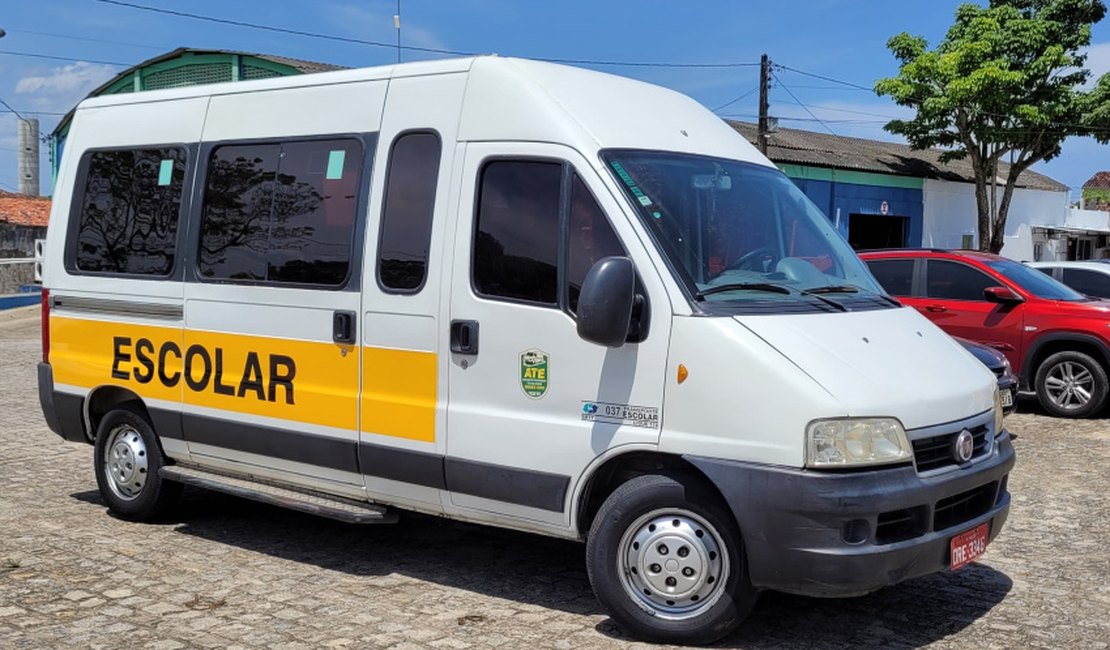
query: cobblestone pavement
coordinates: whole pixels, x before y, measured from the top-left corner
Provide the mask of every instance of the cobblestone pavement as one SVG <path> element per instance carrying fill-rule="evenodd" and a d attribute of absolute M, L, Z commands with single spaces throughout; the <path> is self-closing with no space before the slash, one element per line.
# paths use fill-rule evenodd
<path fill-rule="evenodd" d="M 0 648 L 96 647 L 169 649 L 190 647 L 359 648 L 613 648 L 648 647 L 627 641 L 594 600 L 586 579 L 581 544 L 407 514 L 394 526 L 350 526 L 198 490 L 189 491 L 176 517 L 160 525 L 133 524 L 108 516 L 96 490 L 89 447 L 61 441 L 44 426 L 36 397 L 34 365 L 39 353 L 37 322 L 0 320 L 0 614 Z M 824 600 L 765 593 L 744 629 L 720 645 L 741 648 L 822 648 L 931 645 L 940 648 L 1107 648 L 1110 626 L 1110 420 L 1065 421 L 1027 413 L 1008 417 L 1020 458 L 1009 485 L 1014 497 L 1009 523 L 981 561 L 960 572 L 921 578 L 858 599 Z"/>

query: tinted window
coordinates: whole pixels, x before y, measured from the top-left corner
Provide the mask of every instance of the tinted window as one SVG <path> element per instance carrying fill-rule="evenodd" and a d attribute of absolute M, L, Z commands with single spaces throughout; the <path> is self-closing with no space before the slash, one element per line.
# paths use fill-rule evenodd
<path fill-rule="evenodd" d="M 876 260 L 867 262 L 869 269 L 876 279 L 888 294 L 898 296 L 910 296 L 912 291 L 912 284 L 915 260 L 911 259 L 901 259 L 897 260 Z"/>
<path fill-rule="evenodd" d="M 173 267 L 186 160 L 185 150 L 177 148 L 93 152 L 87 155 L 85 181 L 81 197 L 74 260 L 77 269 L 81 271 L 149 275 L 167 275 Z"/>
<path fill-rule="evenodd" d="M 382 286 L 391 289 L 405 291 L 416 289 L 422 285 L 426 276 L 440 156 L 440 140 L 433 133 L 411 133 L 400 136 L 395 142 L 390 156 L 382 219 L 378 274 Z"/>
<path fill-rule="evenodd" d="M 513 161 L 495 161 L 486 165 L 482 171 L 474 248 L 474 285 L 479 294 L 554 305 L 557 301 L 557 259 L 558 255 L 560 192 L 562 166 L 557 163 Z"/>
<path fill-rule="evenodd" d="M 1085 295 L 1099 297 L 1110 297 L 1110 275 L 1088 270 L 1064 268 L 1063 273 L 1063 282 L 1073 289 Z"/>
<path fill-rule="evenodd" d="M 954 262 L 939 260 L 929 260 L 927 267 L 927 280 L 926 293 L 927 297 L 960 300 L 970 300 L 985 301 L 984 290 L 992 286 L 999 286 L 999 282 L 981 272 L 966 265 Z"/>
<path fill-rule="evenodd" d="M 568 305 L 571 312 L 576 312 L 581 286 L 586 275 L 595 263 L 604 257 L 625 255 L 624 249 L 608 222 L 602 210 L 579 177 L 575 174 L 572 181 L 570 208 L 568 218 L 568 266 L 567 271 L 568 293 Z"/>
<path fill-rule="evenodd" d="M 202 275 L 209 278 L 336 286 L 343 283 L 348 274 L 358 192 L 361 146 L 356 140 L 335 140 L 257 145 L 229 145 L 215 149 L 210 160 L 204 200 L 199 266 Z"/>

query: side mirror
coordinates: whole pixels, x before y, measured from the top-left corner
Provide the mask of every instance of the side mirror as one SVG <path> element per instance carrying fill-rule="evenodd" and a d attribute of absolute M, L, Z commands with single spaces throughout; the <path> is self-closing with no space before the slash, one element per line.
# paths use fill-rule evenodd
<path fill-rule="evenodd" d="M 577 310 L 577 333 L 585 340 L 608 347 L 621 347 L 629 335 L 634 300 L 635 274 L 633 263 L 628 257 L 605 257 L 595 263 L 586 276 L 580 292 Z"/>
<path fill-rule="evenodd" d="M 1024 302 L 1024 299 L 1008 288 L 1001 286 L 993 286 L 984 289 L 984 297 L 987 301 L 1002 304 L 1016 304 Z"/>

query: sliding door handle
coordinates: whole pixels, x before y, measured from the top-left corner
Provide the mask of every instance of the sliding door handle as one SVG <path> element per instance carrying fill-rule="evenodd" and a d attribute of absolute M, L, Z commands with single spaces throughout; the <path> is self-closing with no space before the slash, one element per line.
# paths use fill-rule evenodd
<path fill-rule="evenodd" d="M 450 348 L 453 353 L 473 355 L 478 354 L 479 346 L 479 322 L 470 320 L 452 320 L 450 327 Z"/>

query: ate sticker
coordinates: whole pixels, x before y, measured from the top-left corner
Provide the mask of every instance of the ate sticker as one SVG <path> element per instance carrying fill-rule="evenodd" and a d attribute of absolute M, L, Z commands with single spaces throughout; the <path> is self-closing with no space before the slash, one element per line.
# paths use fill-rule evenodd
<path fill-rule="evenodd" d="M 520 353 L 520 381 L 522 390 L 530 399 L 541 399 L 547 392 L 549 383 L 549 357 L 547 353 L 537 349 L 530 349 Z"/>

